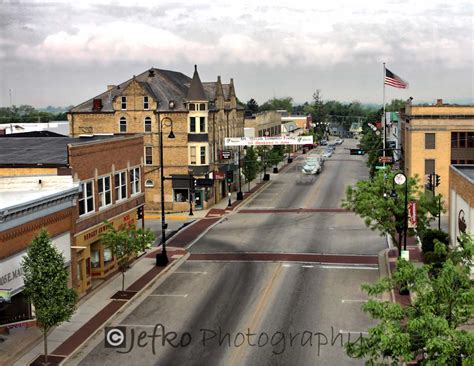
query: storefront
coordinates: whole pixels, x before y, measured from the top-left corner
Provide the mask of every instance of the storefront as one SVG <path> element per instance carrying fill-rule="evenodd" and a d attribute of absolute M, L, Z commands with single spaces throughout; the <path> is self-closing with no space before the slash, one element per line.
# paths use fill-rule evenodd
<path fill-rule="evenodd" d="M 24 287 L 22 263 L 23 258 L 27 253 L 26 249 L 1 261 L 0 262 L 0 328 L 22 324 L 32 319 L 34 315 L 32 311 L 31 306 L 25 297 L 22 292 Z M 66 266 L 70 272 L 71 255 L 70 246 L 70 233 L 66 232 L 51 239 L 52 242 L 63 255 Z"/>
<path fill-rule="evenodd" d="M 106 223 L 102 223 L 79 233 L 74 236 L 74 246 L 75 252 L 77 289 L 79 293 L 83 293 L 92 287 L 92 279 L 104 279 L 117 270 L 117 264 L 112 255 L 111 249 L 103 246 L 100 241 L 100 235 L 108 230 Z M 117 230 L 128 225 L 137 225 L 137 210 L 135 208 L 109 220 Z"/>

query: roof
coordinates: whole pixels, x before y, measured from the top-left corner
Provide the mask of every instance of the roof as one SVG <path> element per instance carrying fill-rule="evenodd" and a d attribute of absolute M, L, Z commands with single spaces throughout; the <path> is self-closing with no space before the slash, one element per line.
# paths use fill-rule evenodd
<path fill-rule="evenodd" d="M 0 167 L 13 166 L 68 166 L 68 159 L 67 144 L 78 144 L 113 138 L 124 138 L 121 136 L 94 136 L 85 138 L 57 137 L 2 137 L 0 141 L 0 156 L 2 157 L 0 161 Z"/>
<path fill-rule="evenodd" d="M 474 184 L 474 165 L 472 164 L 454 164 L 456 165 L 452 165 L 452 168 L 456 170 L 462 174 L 471 184 Z"/>
<path fill-rule="evenodd" d="M 203 88 L 197 69 L 197 65 L 195 65 L 195 68 L 192 80 L 189 88 L 187 94 L 186 99 L 189 101 L 199 101 L 208 100 Z"/>
<path fill-rule="evenodd" d="M 79 183 L 74 183 L 72 176 L 22 176 L 20 177 L 0 177 L 0 210 L 4 211 L 8 209 L 9 213 L 26 204 L 53 199 L 59 195 L 63 195 L 72 192 L 78 192 Z"/>

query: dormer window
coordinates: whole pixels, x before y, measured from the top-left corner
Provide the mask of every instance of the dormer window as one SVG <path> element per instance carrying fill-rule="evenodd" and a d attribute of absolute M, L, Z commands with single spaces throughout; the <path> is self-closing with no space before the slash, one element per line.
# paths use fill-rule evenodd
<path fill-rule="evenodd" d="M 195 111 L 195 104 L 193 103 L 189 103 L 189 110 L 191 111 Z"/>
<path fill-rule="evenodd" d="M 122 110 L 126 110 L 127 108 L 127 101 L 125 96 L 122 96 L 121 99 L 121 108 Z"/>
<path fill-rule="evenodd" d="M 199 106 L 199 110 L 203 111 L 206 110 L 206 104 L 204 103 L 200 103 Z"/>
<path fill-rule="evenodd" d="M 148 96 L 144 96 L 143 99 L 143 106 L 144 110 L 148 110 L 149 108 L 149 98 Z"/>

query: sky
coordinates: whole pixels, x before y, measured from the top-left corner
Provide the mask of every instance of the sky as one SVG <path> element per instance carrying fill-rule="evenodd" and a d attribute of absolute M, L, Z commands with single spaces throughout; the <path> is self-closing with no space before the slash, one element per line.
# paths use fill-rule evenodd
<path fill-rule="evenodd" d="M 458 0 L 380 0 L 376 1 L 362 0 L 262 0 L 224 1 L 220 0 L 88 1 L 0 1 L 0 106 L 28 104 L 36 107 L 76 105 L 105 91 L 108 84 L 118 84 L 152 67 L 179 71 L 191 77 L 196 63 L 202 81 L 216 81 L 219 74 L 226 83 L 233 77 L 238 98 L 244 102 L 253 97 L 260 104 L 273 97 L 292 97 L 296 103 L 311 101 L 313 93 L 320 89 L 323 100 L 356 101 L 381 104 L 383 100 L 383 65 L 411 84 L 408 90 L 386 87 L 386 100 L 413 98 L 413 102 L 433 102 L 439 98 L 449 102 L 474 103 L 474 2 Z"/>

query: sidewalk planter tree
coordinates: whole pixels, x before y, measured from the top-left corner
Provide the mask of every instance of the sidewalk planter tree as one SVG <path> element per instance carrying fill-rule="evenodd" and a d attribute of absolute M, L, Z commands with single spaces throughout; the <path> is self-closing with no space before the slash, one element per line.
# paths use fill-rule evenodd
<path fill-rule="evenodd" d="M 256 178 L 257 176 L 258 170 L 258 166 L 257 155 L 253 146 L 249 146 L 246 151 L 246 154 L 245 159 L 243 165 L 242 172 L 245 177 L 245 178 L 249 185 L 249 191 L 250 189 L 250 182 Z"/>
<path fill-rule="evenodd" d="M 393 179 L 396 172 L 386 172 L 381 171 L 375 174 L 372 180 L 357 182 L 356 187 L 348 186 L 346 193 L 346 198 L 342 201 L 342 206 L 353 211 L 362 218 L 367 226 L 372 230 L 377 231 L 382 235 L 390 235 L 394 243 L 401 249 L 401 231 L 404 227 L 404 217 L 405 209 L 404 205 L 405 189 L 404 185 L 393 185 Z M 417 186 L 418 177 L 409 177 L 407 182 L 408 186 L 408 201 L 417 201 L 417 229 L 423 231 L 428 227 L 429 222 L 434 218 L 427 213 L 436 212 L 437 208 L 435 204 L 422 191 L 421 187 Z M 394 199 L 389 195 L 396 192 L 398 199 Z"/>
<path fill-rule="evenodd" d="M 139 229 L 132 225 L 117 229 L 110 223 L 107 222 L 106 223 L 108 227 L 107 231 L 101 234 L 100 239 L 104 246 L 109 247 L 118 264 L 119 269 L 122 275 L 122 291 L 124 291 L 125 281 L 125 273 L 129 266 L 130 259 L 139 252 L 143 251 L 151 246 L 155 239 L 154 234 L 148 229 L 145 230 Z"/>
<path fill-rule="evenodd" d="M 463 235 L 459 248 L 449 253 L 447 260 L 443 264 L 436 276 L 429 276 L 430 264 L 419 268 L 403 259 L 398 260 L 396 271 L 391 279 L 385 278 L 374 284 L 361 286 L 371 296 L 379 295 L 406 283 L 410 291 L 415 294 L 410 305 L 403 307 L 398 303 L 370 300 L 362 306 L 363 310 L 379 321 L 377 325 L 369 330 L 368 335 L 355 343 L 348 343 L 346 347 L 348 355 L 355 358 L 364 358 L 367 365 L 398 365 L 402 362 L 416 361 L 421 365 L 474 365 L 474 332 L 461 329 L 474 314 L 474 290 L 469 275 L 472 263 L 474 246 L 472 237 Z"/>
<path fill-rule="evenodd" d="M 34 238 L 31 244 L 28 248 L 27 253 L 23 260 L 22 265 L 24 276 L 24 288 L 23 292 L 34 307 L 38 324 L 42 331 L 44 340 L 44 364 L 48 364 L 48 357 L 47 336 L 50 329 L 71 318 L 75 310 L 75 305 L 77 298 L 77 294 L 75 290 L 68 287 L 68 282 L 69 274 L 63 256 L 52 243 L 46 230 L 42 229 L 38 235 Z"/>

